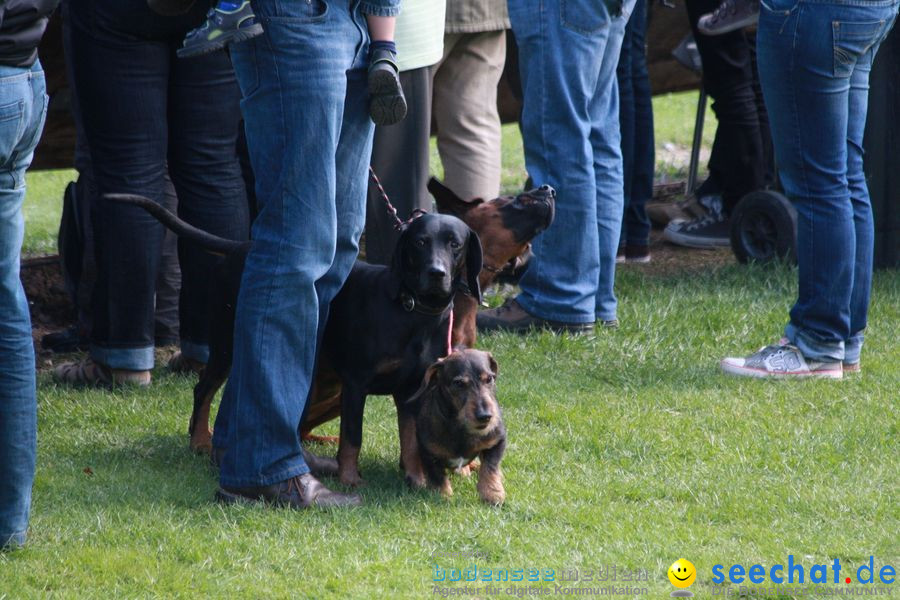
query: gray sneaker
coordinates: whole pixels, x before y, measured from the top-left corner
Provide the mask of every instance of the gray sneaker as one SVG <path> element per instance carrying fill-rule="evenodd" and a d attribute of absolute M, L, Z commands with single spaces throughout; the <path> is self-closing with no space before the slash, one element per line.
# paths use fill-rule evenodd
<path fill-rule="evenodd" d="M 757 22 L 760 10 L 760 0 L 724 0 L 712 13 L 703 14 L 698 21 L 698 30 L 703 34 L 712 36 L 727 33 L 753 24 Z"/>
<path fill-rule="evenodd" d="M 779 342 L 765 347 L 750 356 L 743 358 L 728 357 L 722 360 L 719 365 L 724 372 L 733 375 L 760 378 L 789 378 L 812 377 L 841 379 L 843 375 L 842 361 L 816 361 L 807 359 L 796 346 L 790 344 L 786 338 L 782 338 Z"/>

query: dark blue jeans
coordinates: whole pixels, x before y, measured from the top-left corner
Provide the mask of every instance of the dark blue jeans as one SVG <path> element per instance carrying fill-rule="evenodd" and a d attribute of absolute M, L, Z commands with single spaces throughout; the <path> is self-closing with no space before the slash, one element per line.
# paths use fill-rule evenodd
<path fill-rule="evenodd" d="M 647 0 L 637 0 L 625 30 L 617 71 L 619 91 L 619 113 L 624 183 L 624 210 L 620 245 L 645 246 L 649 244 L 650 222 L 645 211 L 645 202 L 652 198 L 655 160 L 654 126 L 650 84 L 646 61 Z"/>
<path fill-rule="evenodd" d="M 875 55 L 896 19 L 899 0 L 763 0 L 758 29 L 760 76 L 769 113 L 778 167 L 785 192 L 798 211 L 799 293 L 784 334 L 807 357 L 818 360 L 843 360 L 852 364 L 859 360 L 869 303 L 873 259 L 874 229 L 870 199 L 863 170 L 863 140 L 868 102 L 869 75 Z"/>
<path fill-rule="evenodd" d="M 19 276 L 20 253 L 24 232 L 24 221 L 21 208 L 25 197 L 25 172 L 32 160 L 33 152 L 42 131 L 47 108 L 46 83 L 39 61 L 30 69 L 0 66 L 0 548 L 24 544 L 30 509 L 32 485 L 35 471 L 37 410 L 35 380 L 35 362 L 28 305 Z"/>
<path fill-rule="evenodd" d="M 98 194 L 125 192 L 140 194 L 162 204 L 167 168 L 178 196 L 179 215 L 188 222 L 222 237 L 245 240 L 249 232 L 246 193 L 236 152 L 240 94 L 228 56 L 223 52 L 188 60 L 177 60 L 174 53 L 187 31 L 203 20 L 202 6 L 181 17 L 162 17 L 150 11 L 145 0 L 72 0 L 68 8 L 71 17 L 72 67 Z M 154 340 L 154 292 L 164 228 L 142 209 L 100 200 L 92 210 L 98 273 L 92 303 L 93 322 L 91 355 L 97 361 L 115 368 L 141 370 L 152 368 Z M 206 361 L 208 333 L 208 281 L 217 258 L 188 241 L 179 239 L 179 256 L 182 274 L 180 309 L 182 349 L 188 357 Z"/>

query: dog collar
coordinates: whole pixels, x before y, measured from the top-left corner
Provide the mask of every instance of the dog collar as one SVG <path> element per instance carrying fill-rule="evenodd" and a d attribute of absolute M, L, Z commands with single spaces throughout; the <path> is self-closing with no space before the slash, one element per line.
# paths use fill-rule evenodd
<path fill-rule="evenodd" d="M 417 300 L 415 296 L 409 292 L 401 291 L 399 297 L 403 309 L 408 312 L 418 312 L 425 315 L 434 316 L 442 314 L 453 307 L 453 303 L 452 296 L 449 303 L 440 307 L 434 307 Z"/>

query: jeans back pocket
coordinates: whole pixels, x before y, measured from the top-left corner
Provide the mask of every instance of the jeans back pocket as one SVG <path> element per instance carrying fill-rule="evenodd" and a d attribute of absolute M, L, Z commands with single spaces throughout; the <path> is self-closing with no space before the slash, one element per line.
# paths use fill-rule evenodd
<path fill-rule="evenodd" d="M 849 78 L 857 64 L 864 62 L 871 62 L 872 57 L 869 51 L 881 40 L 888 24 L 886 20 L 865 22 L 832 21 L 833 40 L 834 76 L 840 78 Z"/>
<path fill-rule="evenodd" d="M 0 169 L 9 170 L 12 166 L 15 150 L 23 133 L 25 109 L 25 103 L 22 99 L 0 104 Z M 0 95 L 0 102 L 2 102 L 2 95 Z"/>

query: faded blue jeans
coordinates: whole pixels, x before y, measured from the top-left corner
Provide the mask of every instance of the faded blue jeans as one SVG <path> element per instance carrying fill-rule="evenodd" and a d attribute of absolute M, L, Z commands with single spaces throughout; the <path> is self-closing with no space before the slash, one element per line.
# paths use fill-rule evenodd
<path fill-rule="evenodd" d="M 0 474 L 0 548 L 24 544 L 30 509 L 32 485 L 35 473 L 37 412 L 35 376 L 35 362 L 28 305 L 19 276 L 20 254 L 24 231 L 22 207 L 25 196 L 25 174 L 42 131 L 47 109 L 46 83 L 40 63 L 36 62 L 31 69 L 0 66 Z"/>
<path fill-rule="evenodd" d="M 621 10 L 593 0 L 508 0 L 510 19 L 518 46 L 524 101 L 522 123 L 526 168 L 535 185 L 551 184 L 557 191 L 555 223 L 532 243 L 534 257 L 520 284 L 522 291 L 517 300 L 526 311 L 540 318 L 575 324 L 615 319 L 617 304 L 614 292 L 615 263 L 623 212 L 623 176 L 616 72 L 624 31 L 634 0 L 627 0 Z"/>
<path fill-rule="evenodd" d="M 890 30 L 898 11 L 898 0 L 763 0 L 758 29 L 758 61 L 760 78 L 769 115 L 776 158 L 785 192 L 798 211 L 798 240 L 799 293 L 784 334 L 808 359 L 858 362 L 866 325 L 871 286 L 874 234 L 873 217 L 863 169 L 863 138 L 867 109 L 870 68 L 879 46 Z"/>
<path fill-rule="evenodd" d="M 237 305 L 234 344 L 234 363 L 215 424 L 213 445 L 226 450 L 220 466 L 220 483 L 231 488 L 269 485 L 309 471 L 301 453 L 298 429 L 311 385 L 317 348 L 331 301 L 343 284 L 356 258 L 365 216 L 367 177 L 373 130 L 367 107 L 366 73 L 368 37 L 365 19 L 356 0 L 323 1 L 257 0 L 253 4 L 265 34 L 232 47 L 232 58 L 243 95 L 242 106 L 260 211 L 252 228 L 253 245 L 247 257 Z M 385 12 L 397 11 L 385 4 Z"/>

